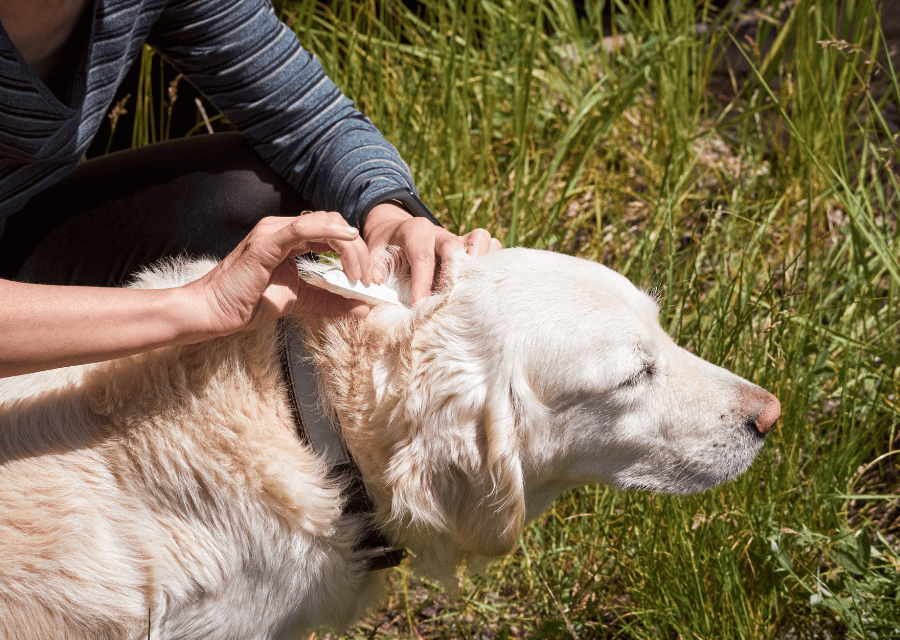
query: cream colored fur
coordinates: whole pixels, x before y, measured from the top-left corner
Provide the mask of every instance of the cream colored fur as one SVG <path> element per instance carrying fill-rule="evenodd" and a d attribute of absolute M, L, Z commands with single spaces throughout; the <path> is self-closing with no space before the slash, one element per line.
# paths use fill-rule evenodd
<path fill-rule="evenodd" d="M 147 638 L 159 640 L 297 638 L 307 629 L 350 624 L 377 600 L 382 575 L 363 572 L 352 550 L 359 523 L 340 514 L 340 487 L 326 479 L 326 466 L 296 440 L 280 375 L 273 327 L 188 347 L 163 349 L 127 359 L 0 380 L 0 639 L 67 640 Z M 700 491 L 745 471 L 764 440 L 750 426 L 763 415 L 777 417 L 777 400 L 765 391 L 676 347 L 658 325 L 656 303 L 619 275 L 597 264 L 551 253 L 512 248 L 475 260 L 462 255 L 450 267 L 444 290 L 411 309 L 382 305 L 365 321 L 326 318 L 304 325 L 323 386 L 378 509 L 378 521 L 392 540 L 409 548 L 417 571 L 447 578 L 461 565 L 514 550 L 524 523 L 540 514 L 561 492 L 590 483 L 682 493 Z M 137 287 L 173 286 L 199 277 L 211 264 L 186 262 L 144 274 Z M 395 273 L 389 281 L 408 299 L 408 283 Z"/>

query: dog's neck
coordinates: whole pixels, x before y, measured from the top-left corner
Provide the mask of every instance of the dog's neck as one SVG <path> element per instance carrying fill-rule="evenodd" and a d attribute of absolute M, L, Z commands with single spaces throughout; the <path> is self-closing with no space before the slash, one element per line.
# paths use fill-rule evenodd
<path fill-rule="evenodd" d="M 436 294 L 422 301 L 414 310 L 377 309 L 364 321 L 349 319 L 319 319 L 307 323 L 309 348 L 321 373 L 326 397 L 337 413 L 347 446 L 358 464 L 377 509 L 376 519 L 394 543 L 403 545 L 416 556 L 416 571 L 439 578 L 452 577 L 458 566 L 478 562 L 481 556 L 501 556 L 516 548 L 525 515 L 524 481 L 513 421 L 495 419 L 511 412 L 488 404 L 495 398 L 505 398 L 485 370 L 468 362 L 471 345 L 466 344 L 466 318 L 459 308 L 445 313 L 445 306 L 452 303 L 450 294 Z"/>
<path fill-rule="evenodd" d="M 376 387 L 372 378 L 379 375 L 394 376 L 399 372 L 390 361 L 402 357 L 397 351 L 399 341 L 388 331 L 351 319 L 320 319 L 305 322 L 305 327 L 308 334 L 306 345 L 321 376 L 320 382 L 324 391 L 323 398 L 338 417 L 342 437 L 351 455 L 360 469 L 377 509 L 384 515 L 390 508 L 391 494 L 379 480 L 389 463 L 394 441 L 388 422 L 380 414 L 398 402 L 390 396 L 376 399 Z"/>
<path fill-rule="evenodd" d="M 358 466 L 346 447 L 340 432 L 340 424 L 335 422 L 323 405 L 314 364 L 304 342 L 302 333 L 288 321 L 280 320 L 279 327 L 281 370 L 296 431 L 301 442 L 312 449 L 326 461 L 330 467 L 329 476 L 339 480 L 343 485 L 343 513 L 347 516 L 356 516 L 366 523 L 355 549 L 365 561 L 367 569 L 371 571 L 398 566 L 405 556 L 405 550 L 390 543 L 379 529 L 375 527 L 372 519 L 375 509 Z"/>

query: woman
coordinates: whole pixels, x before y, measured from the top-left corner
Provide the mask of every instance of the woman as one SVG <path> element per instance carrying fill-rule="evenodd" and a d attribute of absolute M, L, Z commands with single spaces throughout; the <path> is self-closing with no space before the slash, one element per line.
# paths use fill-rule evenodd
<path fill-rule="evenodd" d="M 288 313 L 367 313 L 367 307 L 306 285 L 298 279 L 291 258 L 306 251 L 333 250 L 341 256 L 348 276 L 369 283 L 382 278 L 370 257 L 389 244 L 399 246 L 411 266 L 413 303 L 429 293 L 438 263 L 460 248 L 475 256 L 500 247 L 483 229 L 458 237 L 409 212 L 420 208 L 409 170 L 395 150 L 325 76 L 318 62 L 277 18 L 268 0 L 3 0 L 0 7 L 0 285 L 0 377 L 107 359 L 167 345 L 194 342 L 255 326 Z M 160 144 L 79 163 L 110 106 L 117 87 L 145 42 L 155 47 L 222 111 L 241 133 L 206 136 Z M 121 282 L 142 265 L 184 253 L 227 256 L 206 278 L 178 289 L 153 291 L 101 288 Z"/>

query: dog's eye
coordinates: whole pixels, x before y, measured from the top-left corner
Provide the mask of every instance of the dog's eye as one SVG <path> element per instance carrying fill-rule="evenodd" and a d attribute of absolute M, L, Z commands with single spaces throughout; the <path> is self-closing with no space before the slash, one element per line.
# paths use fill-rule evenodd
<path fill-rule="evenodd" d="M 621 387 L 631 387 L 635 386 L 641 382 L 652 378 L 656 371 L 655 366 L 651 363 L 644 363 L 639 371 L 628 378 L 622 383 Z"/>

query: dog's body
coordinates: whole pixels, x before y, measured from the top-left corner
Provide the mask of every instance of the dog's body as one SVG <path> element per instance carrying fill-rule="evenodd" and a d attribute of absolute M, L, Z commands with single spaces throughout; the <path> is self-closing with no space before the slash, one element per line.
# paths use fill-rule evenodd
<path fill-rule="evenodd" d="M 297 440 L 280 373 L 276 331 L 272 327 L 188 347 L 163 349 L 133 358 L 0 381 L 0 637 L 61 640 L 115 638 L 239 639 L 297 637 L 304 629 L 351 624 L 378 596 L 381 574 L 365 572 L 354 547 L 361 523 L 341 513 L 341 483 L 327 479 L 327 465 Z M 778 401 L 767 392 L 676 347 L 658 325 L 656 304 L 622 277 L 595 263 L 519 248 L 476 259 L 460 258 L 449 271 L 447 288 L 411 310 L 383 305 L 366 320 L 324 319 L 306 324 L 308 345 L 317 364 L 325 397 L 338 414 L 343 434 L 376 505 L 378 522 L 391 541 L 409 548 L 422 571 L 451 576 L 463 561 L 513 551 L 524 523 L 542 512 L 564 490 L 591 483 L 682 493 L 703 490 L 741 473 L 750 463 L 779 412 Z M 145 276 L 142 287 L 172 286 L 199 276 L 209 265 L 193 264 Z"/>

